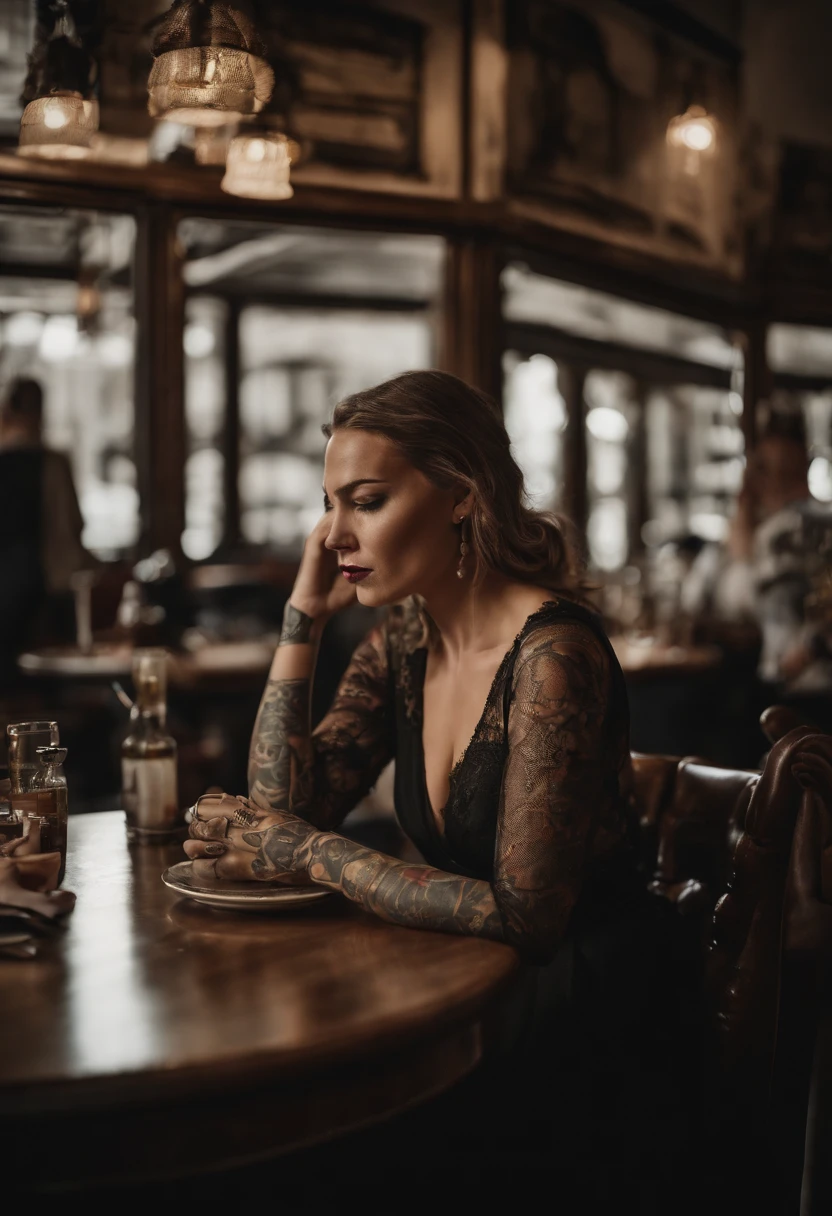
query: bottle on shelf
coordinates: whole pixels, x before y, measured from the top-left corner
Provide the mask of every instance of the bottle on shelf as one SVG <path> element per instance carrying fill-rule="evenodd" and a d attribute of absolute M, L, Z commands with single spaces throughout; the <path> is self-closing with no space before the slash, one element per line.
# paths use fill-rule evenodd
<path fill-rule="evenodd" d="M 121 747 L 122 797 L 126 816 L 128 841 L 139 843 L 161 843 L 181 838 L 184 833 L 184 817 L 178 805 L 177 744 L 166 731 L 167 652 L 157 649 L 138 649 L 134 652 L 132 669 L 136 696 L 131 712 L 130 730 Z"/>

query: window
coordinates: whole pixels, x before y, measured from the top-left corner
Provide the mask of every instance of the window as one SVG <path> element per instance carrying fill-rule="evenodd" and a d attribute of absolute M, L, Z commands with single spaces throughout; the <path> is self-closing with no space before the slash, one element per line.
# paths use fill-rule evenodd
<path fill-rule="evenodd" d="M 629 556 L 632 509 L 628 497 L 633 487 L 628 475 L 639 408 L 634 381 L 624 373 L 594 370 L 587 375 L 584 384 L 584 399 L 586 407 L 587 455 L 587 498 L 588 502 L 587 541 L 590 561 L 597 570 L 615 571 L 626 565 Z"/>
<path fill-rule="evenodd" d="M 322 512 L 321 480 L 325 439 L 320 430 L 341 398 L 409 369 L 433 366 L 435 359 L 435 329 L 445 246 L 440 238 L 231 223 L 192 219 L 179 226 L 188 257 L 184 275 L 189 288 L 185 336 L 188 454 L 184 551 L 193 558 L 209 557 L 221 544 L 257 546 L 289 561 L 299 557 L 305 538 Z M 224 467 L 224 458 L 235 462 L 236 476 Z"/>
<path fill-rule="evenodd" d="M 832 330 L 802 326 L 778 324 L 770 327 L 768 333 L 768 360 L 774 375 L 775 387 L 770 404 L 773 412 L 793 416 L 805 436 L 809 460 L 808 481 L 810 494 L 821 503 L 832 503 Z"/>
<path fill-rule="evenodd" d="M 737 392 L 742 357 L 731 335 L 713 324 L 539 275 L 518 261 L 505 268 L 502 283 L 508 352 L 504 362 L 506 423 L 534 505 L 558 508 L 585 525 L 589 566 L 604 577 L 613 577 L 648 548 L 692 533 L 704 540 L 722 538 L 743 471 L 742 399 Z M 583 435 L 569 431 L 583 419 Z"/>
<path fill-rule="evenodd" d="M 529 505 L 537 509 L 556 510 L 561 509 L 561 493 L 563 482 L 563 433 L 567 420 L 566 404 L 558 386 L 558 368 L 554 360 L 540 353 L 526 358 L 514 351 L 507 351 L 504 357 L 504 418 L 515 458 L 523 471 Z"/>
<path fill-rule="evenodd" d="M 184 334 L 187 455 L 185 467 L 186 501 L 186 524 L 182 539 L 183 552 L 194 561 L 205 558 L 215 551 L 221 540 L 225 517 L 224 501 L 226 392 L 225 361 L 225 342 L 228 308 L 224 301 L 214 297 L 192 296 L 186 300 L 186 317 Z"/>
<path fill-rule="evenodd" d="M 133 441 L 135 323 L 131 282 L 135 233 L 135 222 L 129 216 L 61 209 L 0 207 L 0 374 L 4 388 L 17 376 L 34 377 L 44 388 L 44 441 L 70 455 L 84 523 L 83 544 L 102 559 L 116 558 L 129 551 L 139 535 L 139 509 Z"/>

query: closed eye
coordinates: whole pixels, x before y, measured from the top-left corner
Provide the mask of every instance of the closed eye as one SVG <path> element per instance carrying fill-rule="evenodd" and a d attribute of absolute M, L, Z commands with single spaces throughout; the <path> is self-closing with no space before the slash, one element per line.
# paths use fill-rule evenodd
<path fill-rule="evenodd" d="M 386 499 L 382 498 L 360 503 L 354 501 L 352 505 L 359 511 L 374 511 L 379 509 Z"/>

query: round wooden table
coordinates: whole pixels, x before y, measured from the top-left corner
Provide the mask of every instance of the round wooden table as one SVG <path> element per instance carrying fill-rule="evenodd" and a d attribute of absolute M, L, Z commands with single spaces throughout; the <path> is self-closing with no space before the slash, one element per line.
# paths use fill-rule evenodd
<path fill-rule="evenodd" d="M 335 894 L 305 909 L 270 914 L 220 911 L 176 896 L 159 879 L 166 866 L 183 858 L 179 846 L 127 846 L 122 812 L 71 817 L 66 886 L 77 893 L 77 904 L 62 934 L 31 962 L 0 961 L 0 1118 L 17 1172 L 33 1172 L 44 1189 L 98 1182 L 171 1177 L 265 1159 L 387 1117 L 454 1084 L 476 1064 L 482 1053 L 484 1030 L 511 991 L 520 966 L 514 950 L 496 943 L 386 925 Z"/>
<path fill-rule="evenodd" d="M 261 639 L 210 643 L 192 651 L 169 651 L 168 671 L 170 683 L 175 686 L 188 688 L 235 677 L 265 679 L 273 658 L 278 638 L 270 635 Z M 133 649 L 130 645 L 95 643 L 89 652 L 73 646 L 49 647 L 22 653 L 17 660 L 19 669 L 29 676 L 57 680 L 107 681 L 129 677 L 132 671 Z"/>

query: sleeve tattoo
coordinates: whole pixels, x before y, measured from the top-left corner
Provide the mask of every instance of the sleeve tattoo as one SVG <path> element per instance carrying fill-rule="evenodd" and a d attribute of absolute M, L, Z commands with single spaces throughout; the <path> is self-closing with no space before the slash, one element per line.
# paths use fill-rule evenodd
<path fill-rule="evenodd" d="M 305 823 L 287 824 L 265 835 L 260 856 L 260 874 L 272 873 L 291 842 L 296 865 L 303 865 L 314 882 L 338 890 L 369 912 L 393 923 L 507 942 L 532 961 L 551 959 L 561 941 L 582 888 L 592 832 L 604 798 L 604 724 L 609 682 L 609 662 L 600 644 L 585 627 L 561 623 L 537 632 L 516 667 L 509 719 L 509 751 L 501 793 L 493 883 L 402 862 L 329 832 L 311 832 Z"/>
<path fill-rule="evenodd" d="M 296 814 L 319 828 L 335 827 L 370 790 L 395 751 L 392 707 L 388 703 L 386 644 L 382 627 L 373 628 L 354 653 L 326 716 L 311 732 L 311 679 L 269 680 L 260 705 L 251 740 L 248 769 L 249 795 L 260 806 Z"/>

